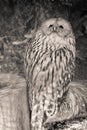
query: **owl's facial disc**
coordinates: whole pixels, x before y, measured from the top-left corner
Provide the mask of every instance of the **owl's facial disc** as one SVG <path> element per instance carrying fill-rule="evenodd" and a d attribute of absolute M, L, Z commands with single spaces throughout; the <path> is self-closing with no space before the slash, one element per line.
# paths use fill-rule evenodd
<path fill-rule="evenodd" d="M 48 28 L 49 32 L 48 34 L 50 35 L 54 33 L 55 33 L 59 36 L 64 36 L 60 34 L 64 34 L 62 33 L 65 32 L 65 29 L 63 25 L 61 24 L 58 25 L 57 23 L 54 24 L 50 24 Z"/>
<path fill-rule="evenodd" d="M 57 34 L 57 36 L 62 38 L 67 37 L 67 34 L 68 36 L 70 32 L 71 34 L 71 30 L 72 30 L 70 25 L 68 21 L 62 18 L 54 18 L 49 20 L 48 20 L 41 25 L 40 29 L 43 35 L 44 36 L 48 36 L 53 34 Z"/>

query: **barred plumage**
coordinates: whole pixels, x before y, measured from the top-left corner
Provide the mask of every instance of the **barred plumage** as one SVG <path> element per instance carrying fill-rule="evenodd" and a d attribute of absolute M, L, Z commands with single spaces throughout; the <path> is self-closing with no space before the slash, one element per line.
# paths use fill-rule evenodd
<path fill-rule="evenodd" d="M 44 124 L 50 119 L 54 118 L 57 114 L 59 110 L 61 102 L 63 102 L 63 99 L 69 90 L 68 85 L 69 83 L 72 79 L 74 73 L 75 61 L 75 38 L 70 23 L 66 20 L 62 18 L 54 18 L 46 21 L 45 21 L 37 31 L 35 36 L 34 37 L 34 41 L 29 46 L 26 51 L 25 58 L 25 59 L 26 79 L 29 90 L 29 102 L 30 108 L 32 112 L 31 119 L 32 130 L 44 130 L 44 128 L 43 124 Z"/>

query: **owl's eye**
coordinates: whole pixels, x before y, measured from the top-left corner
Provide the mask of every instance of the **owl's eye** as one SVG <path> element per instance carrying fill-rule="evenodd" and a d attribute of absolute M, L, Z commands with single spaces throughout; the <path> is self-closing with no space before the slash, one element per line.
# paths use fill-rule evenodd
<path fill-rule="evenodd" d="M 53 26 L 54 25 L 49 25 L 49 28 L 52 28 Z"/>
<path fill-rule="evenodd" d="M 60 29 L 64 29 L 64 28 L 61 24 L 59 27 Z"/>

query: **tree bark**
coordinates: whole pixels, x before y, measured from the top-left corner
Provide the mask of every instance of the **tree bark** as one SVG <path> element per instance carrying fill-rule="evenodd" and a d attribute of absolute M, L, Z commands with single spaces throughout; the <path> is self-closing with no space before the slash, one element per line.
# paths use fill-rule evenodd
<path fill-rule="evenodd" d="M 0 74 L 0 130 L 29 130 L 29 115 L 27 103 L 27 99 L 26 88 L 25 80 L 22 78 L 14 74 Z"/>

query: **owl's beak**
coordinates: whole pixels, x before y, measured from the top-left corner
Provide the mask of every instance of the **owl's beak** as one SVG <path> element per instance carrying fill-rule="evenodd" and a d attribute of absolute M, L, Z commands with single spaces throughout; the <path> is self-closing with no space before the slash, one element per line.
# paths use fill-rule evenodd
<path fill-rule="evenodd" d="M 54 32 L 58 32 L 58 30 L 57 26 L 54 26 L 53 30 Z"/>
<path fill-rule="evenodd" d="M 57 31 L 57 27 L 55 25 L 53 29 L 56 33 Z"/>

